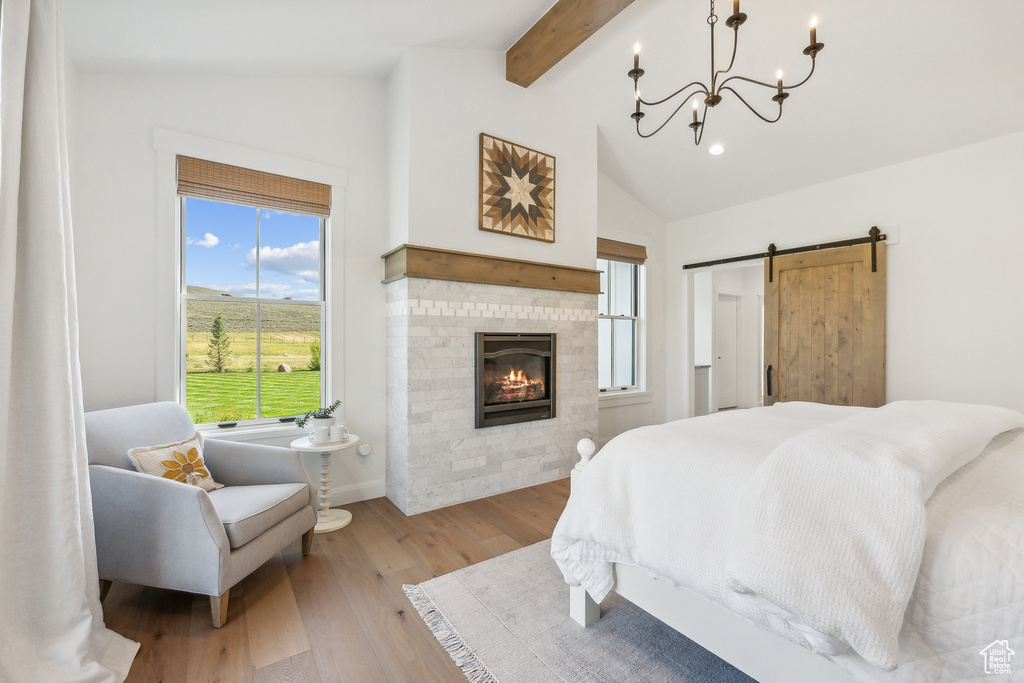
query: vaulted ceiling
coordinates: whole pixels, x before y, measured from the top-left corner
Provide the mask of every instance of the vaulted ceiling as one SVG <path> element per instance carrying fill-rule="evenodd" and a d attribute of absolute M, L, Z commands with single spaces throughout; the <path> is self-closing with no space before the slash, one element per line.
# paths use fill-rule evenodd
<path fill-rule="evenodd" d="M 686 111 L 652 139 L 640 140 L 629 117 L 633 104 L 629 70 L 635 40 L 643 43 L 641 89 L 646 99 L 664 95 L 692 80 L 707 80 L 709 68 L 707 4 L 694 0 L 637 0 L 543 77 L 586 106 L 598 127 L 599 168 L 666 220 L 693 216 L 1024 129 L 1024 39 L 1024 3 L 1014 0 L 984 0 L 968 3 L 951 0 L 740 0 L 748 19 L 742 28 L 734 73 L 770 81 L 779 67 L 791 78 L 806 72 L 807 21 L 813 13 L 819 18 L 818 38 L 826 44 L 813 79 L 790 96 L 782 122 L 764 125 L 730 96 L 708 115 L 703 146 L 694 148 Z M 416 45 L 506 50 L 551 6 L 551 0 L 373 0 L 314 0 L 287 4 L 272 0 L 178 0 L 170 4 L 129 0 L 64 0 L 67 56 L 82 70 L 145 73 L 233 73 L 289 75 L 350 75 L 385 78 L 405 48 Z M 718 0 L 720 60 L 727 59 L 730 31 L 723 26 L 732 3 Z M 713 141 L 724 145 L 726 152 L 716 158 L 706 151 Z M 644 124 L 659 122 L 660 113 L 650 112 Z"/>

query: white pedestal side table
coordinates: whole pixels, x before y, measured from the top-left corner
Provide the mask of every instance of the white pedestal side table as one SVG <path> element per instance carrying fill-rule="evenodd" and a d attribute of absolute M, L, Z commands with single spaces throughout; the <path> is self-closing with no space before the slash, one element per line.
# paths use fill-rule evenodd
<path fill-rule="evenodd" d="M 321 472 L 319 492 L 318 520 L 314 529 L 314 533 L 324 533 L 334 531 L 348 525 L 352 519 L 352 515 L 349 511 L 341 509 L 332 510 L 330 506 L 330 457 L 333 452 L 340 452 L 353 447 L 358 444 L 360 440 L 358 436 L 350 433 L 347 439 L 340 441 L 317 443 L 310 443 L 308 436 L 291 441 L 290 447 L 301 452 L 310 452 L 321 453 Z"/>

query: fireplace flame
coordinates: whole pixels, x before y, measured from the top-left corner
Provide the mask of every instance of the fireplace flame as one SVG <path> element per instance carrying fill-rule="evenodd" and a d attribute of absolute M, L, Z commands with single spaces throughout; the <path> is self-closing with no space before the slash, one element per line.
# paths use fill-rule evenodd
<path fill-rule="evenodd" d="M 529 387 L 535 387 L 540 393 L 544 393 L 544 381 L 531 379 L 521 370 L 511 369 L 508 375 L 502 378 L 504 388 L 511 390 L 516 390 Z"/>
<path fill-rule="evenodd" d="M 517 402 L 541 399 L 545 398 L 546 394 L 544 379 L 532 379 L 521 369 L 512 368 L 506 375 L 494 376 L 488 389 L 488 402 L 495 403 L 502 403 Z"/>

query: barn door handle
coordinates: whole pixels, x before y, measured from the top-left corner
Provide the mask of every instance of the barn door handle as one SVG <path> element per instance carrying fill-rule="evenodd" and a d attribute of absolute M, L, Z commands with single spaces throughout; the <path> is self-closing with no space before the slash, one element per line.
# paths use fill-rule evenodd
<path fill-rule="evenodd" d="M 771 382 L 772 376 L 772 364 L 768 364 L 766 371 L 766 385 L 767 395 L 770 396 L 772 395 L 772 386 Z"/>
<path fill-rule="evenodd" d="M 871 240 L 871 272 L 877 272 L 877 256 L 876 249 L 880 234 L 880 231 L 877 226 L 873 226 L 869 231 L 869 235 Z"/>

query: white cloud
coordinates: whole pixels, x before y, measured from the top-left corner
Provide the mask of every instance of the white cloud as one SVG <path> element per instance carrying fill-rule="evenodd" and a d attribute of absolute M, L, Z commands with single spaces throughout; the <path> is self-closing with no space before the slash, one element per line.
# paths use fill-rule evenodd
<path fill-rule="evenodd" d="M 208 248 L 218 245 L 220 241 L 218 237 L 211 233 L 205 233 L 204 238 L 200 240 L 196 240 L 189 238 L 187 240 L 187 244 L 191 245 L 193 244 Z"/>
<path fill-rule="evenodd" d="M 288 275 L 295 275 L 301 278 L 305 283 L 314 284 L 319 284 L 319 263 L 320 249 L 318 240 L 307 242 L 301 242 L 285 248 L 267 247 L 261 247 L 259 254 L 259 260 L 261 269 Z M 247 265 L 254 268 L 256 264 L 256 249 L 252 248 L 246 256 Z"/>

